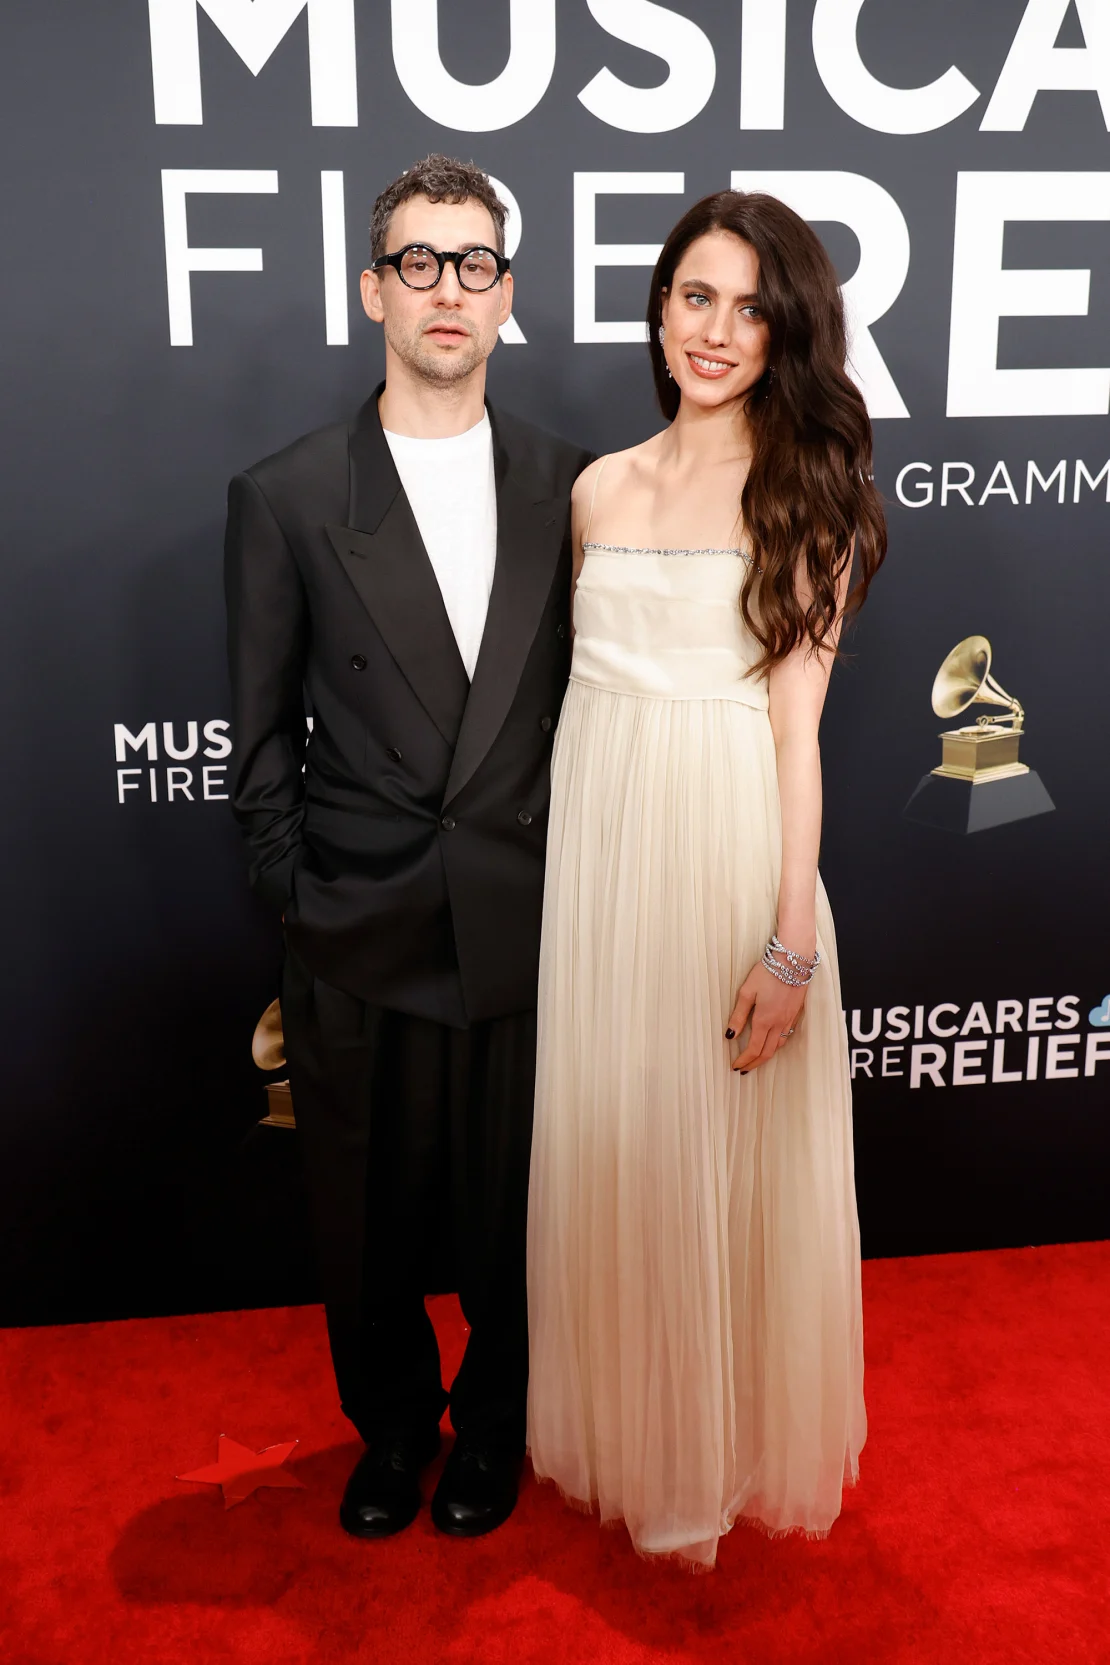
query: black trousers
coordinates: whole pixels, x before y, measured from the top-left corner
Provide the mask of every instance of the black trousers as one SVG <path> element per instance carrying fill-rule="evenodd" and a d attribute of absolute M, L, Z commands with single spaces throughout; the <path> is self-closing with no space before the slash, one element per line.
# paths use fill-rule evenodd
<path fill-rule="evenodd" d="M 524 1452 L 528 1349 L 525 1271 L 527 1195 L 535 1072 L 536 1015 L 532 1010 L 458 1029 L 376 1007 L 320 981 L 290 952 L 284 969 L 282 1015 L 294 1110 L 305 1160 L 332 1355 L 342 1406 L 364 1439 L 436 1425 L 449 1401 L 454 1430 L 515 1453 Z M 456 1289 L 470 1332 L 463 1362 L 449 1394 L 443 1389 L 437 1342 L 423 1302 L 425 1293 Z"/>

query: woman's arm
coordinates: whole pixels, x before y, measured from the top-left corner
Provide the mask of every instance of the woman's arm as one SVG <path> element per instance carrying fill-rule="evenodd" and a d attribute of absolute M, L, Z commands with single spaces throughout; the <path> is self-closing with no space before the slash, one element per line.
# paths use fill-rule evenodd
<path fill-rule="evenodd" d="M 592 461 L 576 478 L 571 493 L 571 520 L 573 561 L 570 600 L 573 635 L 573 607 L 574 595 L 584 559 L 583 545 L 588 536 L 596 492 L 597 481 L 607 459 L 603 456 Z"/>
<path fill-rule="evenodd" d="M 850 562 L 838 582 L 838 619 L 829 636 L 830 649 L 815 652 L 804 642 L 770 672 L 768 681 L 770 722 L 775 743 L 782 830 L 776 934 L 785 947 L 812 960 L 816 949 L 816 889 L 822 815 L 822 784 L 818 732 L 849 582 Z M 771 1057 L 794 1027 L 804 1005 L 806 988 L 784 984 L 760 964 L 749 973 L 738 995 L 728 1028 L 737 1034 L 751 1017 L 751 1040 L 732 1066 L 744 1072 Z"/>

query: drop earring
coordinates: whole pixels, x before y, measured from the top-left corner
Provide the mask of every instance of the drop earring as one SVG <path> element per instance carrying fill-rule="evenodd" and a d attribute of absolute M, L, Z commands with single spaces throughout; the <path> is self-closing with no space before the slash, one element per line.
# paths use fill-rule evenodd
<path fill-rule="evenodd" d="M 663 348 L 665 337 L 665 327 L 661 324 L 658 329 L 657 336 L 660 347 Z M 664 357 L 666 371 L 668 378 L 673 379 L 673 374 L 669 365 Z"/>

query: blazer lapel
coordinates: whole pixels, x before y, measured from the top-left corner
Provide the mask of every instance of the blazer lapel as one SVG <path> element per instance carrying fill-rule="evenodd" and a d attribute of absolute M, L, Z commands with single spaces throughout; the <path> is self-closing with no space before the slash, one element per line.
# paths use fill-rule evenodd
<path fill-rule="evenodd" d="M 494 578 L 482 642 L 446 788 L 445 805 L 461 792 L 492 746 L 510 710 L 549 595 L 564 540 L 569 503 L 547 495 L 528 458 L 512 456 L 504 445 L 499 420 L 492 410 L 497 495 L 497 546 Z"/>
<path fill-rule="evenodd" d="M 377 410 L 380 387 L 357 415 L 349 440 L 350 470 L 349 526 L 325 526 L 334 550 L 392 657 L 447 743 L 456 746 L 470 686 L 443 603 L 441 591 L 385 440 Z"/>

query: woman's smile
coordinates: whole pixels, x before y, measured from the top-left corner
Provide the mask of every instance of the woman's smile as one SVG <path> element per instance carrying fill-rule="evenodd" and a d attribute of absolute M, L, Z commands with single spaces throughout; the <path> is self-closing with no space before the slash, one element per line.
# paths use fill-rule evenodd
<path fill-rule="evenodd" d="M 697 374 L 707 379 L 718 379 L 736 367 L 733 362 L 714 356 L 688 351 L 687 357 L 692 367 Z"/>

